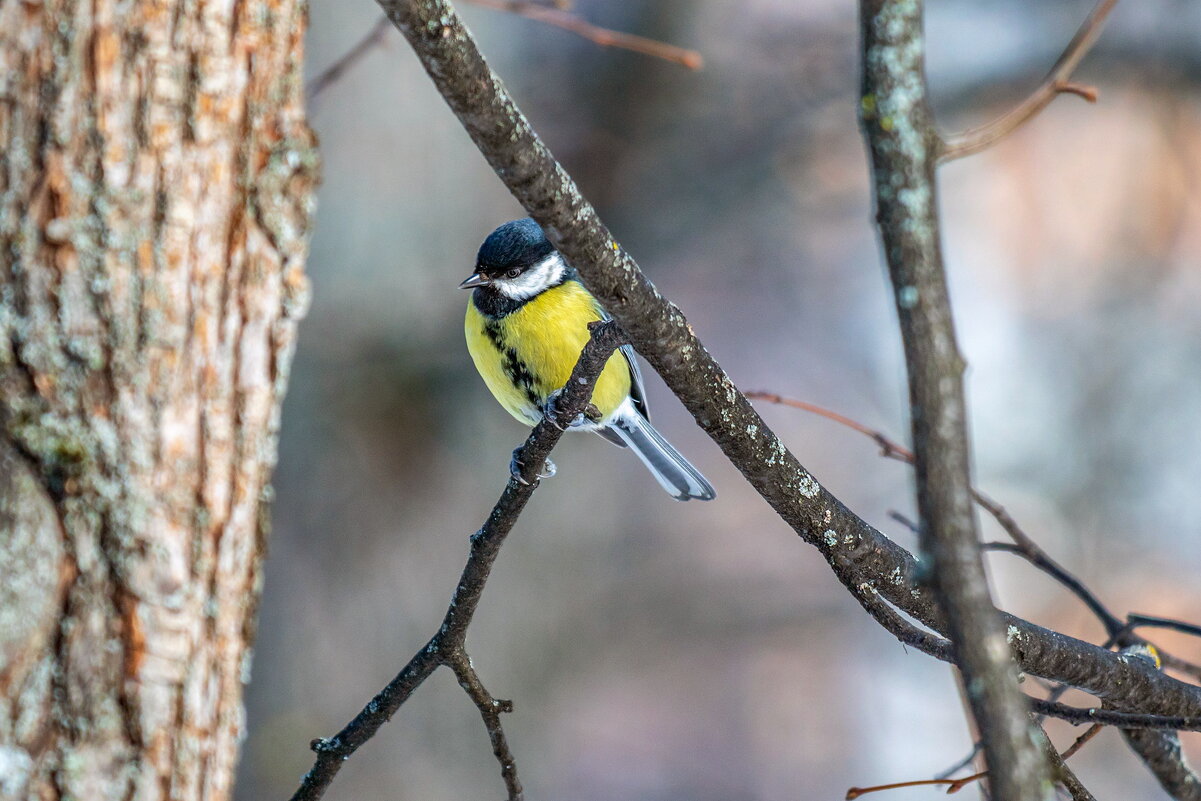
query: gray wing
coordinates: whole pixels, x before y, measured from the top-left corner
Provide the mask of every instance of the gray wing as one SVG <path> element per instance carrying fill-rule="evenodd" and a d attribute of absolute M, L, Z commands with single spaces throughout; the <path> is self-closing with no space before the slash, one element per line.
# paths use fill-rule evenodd
<path fill-rule="evenodd" d="M 633 347 L 625 344 L 618 349 L 624 357 L 630 370 L 631 380 L 630 397 L 638 413 L 649 423 L 649 416 L 645 396 L 645 390 L 641 373 Z M 627 443 L 612 427 L 607 426 L 594 429 L 602 438 L 619 447 L 627 447 Z"/>
<path fill-rule="evenodd" d="M 619 349 L 629 365 L 631 376 L 631 387 L 630 394 L 635 407 L 649 423 L 649 410 L 645 395 L 645 388 L 640 368 L 638 364 L 635 351 L 631 345 L 623 345 Z"/>

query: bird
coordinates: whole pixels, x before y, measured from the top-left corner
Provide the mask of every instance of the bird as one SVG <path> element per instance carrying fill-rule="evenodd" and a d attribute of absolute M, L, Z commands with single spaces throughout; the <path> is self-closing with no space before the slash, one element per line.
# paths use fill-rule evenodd
<path fill-rule="evenodd" d="M 532 426 L 554 411 L 554 404 L 590 336 L 589 323 L 611 319 L 532 218 L 525 218 L 504 223 L 487 236 L 478 251 L 473 273 L 458 286 L 472 291 L 465 318 L 466 346 L 480 375 L 495 398 L 516 420 Z M 716 495 L 713 485 L 651 425 L 643 381 L 633 348 L 625 344 L 610 357 L 595 384 L 589 414 L 578 416 L 569 429 L 596 433 L 614 445 L 632 450 L 664 489 L 676 500 L 712 500 Z M 523 484 L 516 450 L 509 471 Z M 554 465 L 549 460 L 539 479 L 554 475 Z"/>

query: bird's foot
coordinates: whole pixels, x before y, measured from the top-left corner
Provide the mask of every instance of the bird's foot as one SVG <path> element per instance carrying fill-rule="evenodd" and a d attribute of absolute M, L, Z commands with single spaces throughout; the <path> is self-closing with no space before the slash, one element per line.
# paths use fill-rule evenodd
<path fill-rule="evenodd" d="M 523 477 L 522 471 L 525 464 L 518 459 L 521 448 L 519 447 L 513 451 L 509 467 L 511 476 L 515 481 L 524 486 L 530 486 L 532 482 L 528 481 Z M 553 477 L 558 469 L 549 458 L 546 459 L 542 468 L 535 477 L 535 482 L 542 479 Z"/>
<path fill-rule="evenodd" d="M 559 410 L 558 403 L 563 393 L 562 388 L 551 393 L 548 397 L 543 406 L 543 415 L 549 422 L 561 431 L 565 432 L 568 428 L 578 426 L 584 421 L 585 417 L 582 413 L 578 415 L 565 427 L 559 423 Z"/>

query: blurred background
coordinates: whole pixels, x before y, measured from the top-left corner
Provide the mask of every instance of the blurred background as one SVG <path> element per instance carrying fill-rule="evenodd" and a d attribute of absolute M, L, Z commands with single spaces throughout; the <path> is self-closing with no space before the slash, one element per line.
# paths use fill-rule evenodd
<path fill-rule="evenodd" d="M 965 756 L 972 742 L 949 668 L 905 649 L 864 615 L 818 556 L 770 512 L 652 374 L 647 379 L 657 426 L 715 483 L 714 503 L 673 503 L 630 455 L 594 437 L 568 437 L 554 454 L 560 473 L 540 489 L 504 548 L 468 643 L 489 690 L 517 706 L 505 722 L 530 799 L 674 801 L 787 801 L 842 798 L 847 787 L 930 777 Z M 522 213 L 447 110 L 396 32 L 310 108 L 324 156 L 324 180 L 309 270 L 314 288 L 285 408 L 272 537 L 237 798 L 286 799 L 311 763 L 308 741 L 339 730 L 436 630 L 475 531 L 503 488 L 510 452 L 527 434 L 488 395 L 462 345 L 463 279 L 485 234 Z M 940 171 L 943 233 L 961 341 L 967 360 L 977 478 L 1052 555 L 1086 581 L 1113 609 L 1201 620 L 1201 3 L 1186 0 L 1123 2 L 1075 79 L 1099 87 L 1097 106 L 1067 96 L 994 149 Z M 770 390 L 825 405 L 906 440 L 906 383 L 895 317 L 871 217 L 866 159 L 855 119 L 858 77 L 856 4 L 848 0 L 576 0 L 575 12 L 592 22 L 698 49 L 706 60 L 702 72 L 593 44 L 556 28 L 462 3 L 461 12 L 527 115 L 642 268 L 685 312 L 703 341 L 742 388 Z M 945 130 L 984 123 L 1035 87 L 1093 4 L 1082 0 L 929 0 L 930 90 Z M 476 711 L 447 672 L 438 672 L 339 776 L 327 799 L 432 800 L 503 798 L 503 786 Z M 913 511 L 908 467 L 880 459 L 870 440 L 797 410 L 763 407 L 767 419 L 815 476 L 860 514 L 911 548 L 914 537 L 886 514 Z M 990 556 L 999 601 L 1032 620 L 1098 642 L 1101 627 L 1060 587 L 1010 555 Z M 1114 731 L 1105 731 L 1071 762 L 1100 798 L 1157 799 L 1164 795 Z M 308 72 L 318 74 L 368 31 L 380 12 L 372 1 L 312 0 Z M 1166 635 L 1158 639 L 1181 655 L 1201 658 L 1199 643 Z M 891 801 L 939 797 L 939 789 L 891 791 Z M 1080 731 L 1054 726 L 1055 740 L 1065 748 Z M 1201 739 L 1188 735 L 1187 749 L 1201 763 Z"/>

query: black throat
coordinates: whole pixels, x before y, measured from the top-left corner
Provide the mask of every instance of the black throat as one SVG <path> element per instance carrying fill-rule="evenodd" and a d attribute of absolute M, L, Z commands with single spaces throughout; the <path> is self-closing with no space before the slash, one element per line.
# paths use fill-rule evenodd
<path fill-rule="evenodd" d="M 539 295 L 534 295 L 528 298 L 516 299 L 508 296 L 493 286 L 487 285 L 478 287 L 473 291 L 472 300 L 477 310 L 486 317 L 493 319 L 502 318 L 518 310 Z M 542 291 L 558 286 L 568 281 L 578 280 L 576 272 L 570 268 L 565 268 L 559 280 Z"/>
<path fill-rule="evenodd" d="M 517 299 L 509 297 L 492 286 L 482 286 L 475 289 L 472 296 L 473 302 L 478 311 L 486 317 L 495 319 L 504 317 L 516 311 L 526 304 L 533 298 Z"/>

